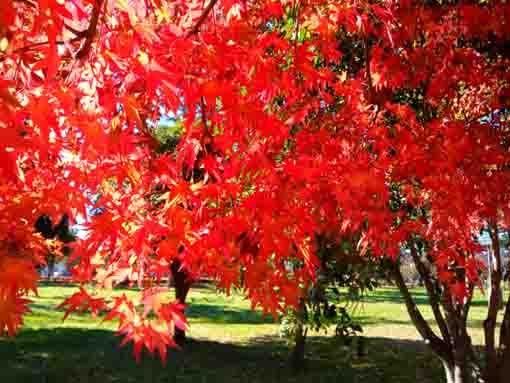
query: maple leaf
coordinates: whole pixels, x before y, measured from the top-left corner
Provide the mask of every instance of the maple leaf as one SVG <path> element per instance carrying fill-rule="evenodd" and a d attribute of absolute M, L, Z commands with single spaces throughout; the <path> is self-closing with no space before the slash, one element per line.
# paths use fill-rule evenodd
<path fill-rule="evenodd" d="M 2 336 L 6 330 L 9 336 L 16 334 L 23 322 L 23 316 L 31 311 L 27 306 L 31 301 L 22 297 L 22 296 L 17 293 L 13 294 L 0 289 L 0 336 Z"/>
<path fill-rule="evenodd" d="M 37 293 L 37 283 L 39 276 L 35 268 L 33 261 L 17 258 L 19 257 L 7 256 L 3 256 L 0 260 L 0 289 L 4 291 L 13 293 L 20 291 L 26 292 L 30 291 Z"/>
<path fill-rule="evenodd" d="M 124 334 L 124 338 L 120 344 L 121 347 L 129 342 L 133 342 L 133 352 L 136 362 L 140 364 L 141 358 L 142 347 L 145 346 L 150 353 L 157 349 L 160 355 L 163 364 L 166 364 L 167 350 L 168 346 L 176 347 L 176 345 L 172 338 L 168 333 L 159 331 L 153 326 L 152 322 L 148 321 L 138 321 L 125 324 L 119 328 L 117 335 Z"/>
<path fill-rule="evenodd" d="M 168 289 L 160 288 L 151 288 L 149 289 L 145 289 L 142 294 L 141 302 L 144 306 L 144 310 L 143 315 L 145 318 L 151 311 L 154 313 L 158 313 L 162 304 L 161 299 L 161 294 L 165 293 Z"/>
<path fill-rule="evenodd" d="M 65 308 L 68 306 L 64 315 L 63 320 L 65 320 L 71 313 L 76 311 L 80 312 L 84 312 L 90 309 L 94 318 L 100 311 L 104 310 L 107 306 L 103 297 L 95 298 L 88 293 L 81 286 L 79 291 L 75 293 L 58 306 L 58 308 Z"/>
<path fill-rule="evenodd" d="M 114 270 L 110 273 L 106 275 L 102 281 L 98 278 L 99 282 L 104 284 L 105 287 L 111 289 L 115 285 L 117 285 L 121 283 L 130 277 L 133 271 L 131 268 L 120 268 Z"/>
<path fill-rule="evenodd" d="M 117 296 L 112 298 L 114 303 L 113 306 L 108 308 L 109 312 L 104 316 L 103 321 L 108 321 L 118 317 L 119 319 L 119 325 L 123 325 L 125 321 L 132 320 L 135 312 L 135 308 L 133 302 L 127 298 L 127 296 L 123 293 L 121 297 Z"/>
<path fill-rule="evenodd" d="M 167 323 L 167 325 L 170 329 L 172 322 L 178 328 L 184 331 L 188 330 L 188 323 L 183 313 L 183 312 L 187 306 L 181 303 L 168 303 L 160 305 L 158 312 L 158 316 Z"/>
<path fill-rule="evenodd" d="M 450 288 L 452 292 L 454 297 L 456 298 L 458 302 L 464 304 L 468 295 L 468 289 L 466 283 L 462 281 L 458 282 L 455 282 L 450 285 Z"/>

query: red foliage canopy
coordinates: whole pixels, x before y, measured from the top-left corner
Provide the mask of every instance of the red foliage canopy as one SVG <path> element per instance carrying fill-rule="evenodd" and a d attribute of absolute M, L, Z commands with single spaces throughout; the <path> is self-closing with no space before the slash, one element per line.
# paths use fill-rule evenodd
<path fill-rule="evenodd" d="M 27 309 L 25 295 L 35 288 L 35 266 L 41 264 L 49 242 L 34 231 L 34 221 L 43 213 L 56 220 L 65 213 L 85 218 L 86 238 L 78 243 L 70 261 L 77 280 L 111 287 L 126 280 L 143 282 L 145 290 L 136 304 L 123 295 L 107 302 L 82 290 L 63 303 L 71 309 L 108 310 L 107 319 L 120 318 L 119 331 L 135 342 L 137 355 L 143 345 L 165 358 L 174 325 L 185 326 L 181 305 L 161 301 L 161 291 L 153 286 L 176 258 L 193 275 L 211 275 L 227 290 L 241 281 L 251 301 L 273 315 L 298 301 L 302 285 L 310 283 L 317 269 L 314 234 L 362 233 L 359 248 L 381 256 L 395 257 L 404 242 L 417 235 L 433 244 L 431 254 L 443 280 L 450 282 L 457 296 L 464 294 L 466 281 L 457 280 L 448 266 L 453 262 L 467 269 L 466 276 L 475 282 L 479 264 L 472 259 L 477 247 L 474 235 L 486 221 L 509 222 L 509 127 L 503 116 L 510 96 L 509 55 L 492 52 L 495 45 L 510 40 L 510 6 L 504 1 L 491 1 L 489 5 L 452 1 L 442 5 L 434 1 L 216 0 L 3 0 L 0 21 L 0 331 L 16 332 Z M 164 111 L 183 119 L 184 133 L 174 153 L 157 154 L 152 130 Z M 395 194 L 411 208 L 427 210 L 419 219 L 411 219 L 405 209 L 391 208 Z M 90 216 L 91 196 L 100 196 L 95 204 L 103 213 Z M 290 270 L 286 263 L 299 260 L 303 266 Z"/>

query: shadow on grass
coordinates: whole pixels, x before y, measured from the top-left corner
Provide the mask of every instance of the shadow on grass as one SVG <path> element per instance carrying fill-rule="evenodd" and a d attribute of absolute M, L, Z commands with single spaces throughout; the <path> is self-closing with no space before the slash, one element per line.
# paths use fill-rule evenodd
<path fill-rule="evenodd" d="M 224 305 L 194 303 L 190 303 L 185 313 L 187 318 L 194 319 L 202 318 L 206 319 L 208 323 L 242 324 L 254 324 L 252 325 L 268 323 L 274 323 L 274 320 L 269 315 L 263 318 L 261 313 L 248 309 L 241 309 L 222 306 Z"/>
<path fill-rule="evenodd" d="M 253 325 L 271 323 L 275 323 L 271 316 L 262 317 L 262 314 L 248 309 L 240 309 L 228 308 L 220 305 L 198 304 L 193 303 L 187 308 L 185 312 L 187 319 L 197 319 L 198 323 L 201 319 L 209 323 L 218 324 L 248 324 Z M 31 303 L 30 307 L 33 311 L 32 316 L 34 317 L 63 318 L 66 308 L 57 308 L 57 305 L 48 305 L 36 303 Z M 91 321 L 89 313 L 82 313 L 74 312 L 71 317 L 74 321 L 81 317 L 86 323 Z M 104 313 L 98 316 L 100 318 L 104 316 Z"/>
<path fill-rule="evenodd" d="M 43 279 L 39 279 L 38 284 L 38 286 L 43 287 L 66 287 L 71 288 L 80 286 L 79 285 L 79 283 L 72 282 L 70 279 L 53 280 Z"/>
<path fill-rule="evenodd" d="M 245 344 L 222 343 L 204 339 L 192 340 L 180 351 L 170 351 L 168 363 L 164 367 L 159 360 L 144 353 L 140 365 L 133 360 L 131 346 L 118 348 L 119 339 L 112 332 L 104 330 L 86 330 L 75 328 L 61 328 L 52 330 L 23 330 L 18 337 L 11 339 L 0 338 L 0 356 L 3 366 L 0 370 L 0 382 L 14 382 L 38 383 L 45 382 L 73 383 L 80 382 L 121 383 L 162 382 L 262 382 L 266 383 L 279 382 L 321 382 L 370 383 L 374 382 L 433 383 L 441 381 L 441 372 L 438 362 L 423 344 L 417 342 L 378 338 L 367 339 L 367 356 L 357 357 L 351 349 L 340 345 L 331 338 L 319 337 L 310 338 L 307 347 L 307 370 L 297 375 L 291 373 L 286 363 L 288 352 L 284 341 L 270 337 L 255 338 Z"/>
<path fill-rule="evenodd" d="M 214 303 L 206 304 L 191 302 L 185 312 L 187 319 L 202 319 L 207 322 L 217 324 L 221 323 L 228 324 L 253 324 L 251 325 L 270 323 L 275 323 L 271 316 L 262 317 L 262 313 L 246 308 L 246 309 L 230 307 Z M 33 315 L 42 317 L 47 316 L 55 316 L 56 313 L 61 313 L 63 318 L 66 308 L 58 308 L 58 304 L 32 303 L 28 306 L 34 311 Z M 88 313 L 81 314 L 79 313 L 73 313 L 72 318 L 85 317 L 89 317 Z"/>
<path fill-rule="evenodd" d="M 363 326 L 402 326 L 414 328 L 414 326 L 408 317 L 406 312 L 405 316 L 401 317 L 402 319 L 378 318 L 368 315 L 358 315 L 353 318 Z M 468 323 L 468 330 L 477 329 L 483 329 L 484 324 L 484 320 L 480 319 L 469 319 L 467 323 Z M 431 325 L 435 325 L 436 323 L 432 318 L 428 321 Z M 500 323 L 498 320 L 498 326 Z"/>
<path fill-rule="evenodd" d="M 404 302 L 401 295 L 399 290 L 395 288 L 386 288 L 384 289 L 379 289 L 374 292 L 367 295 L 363 297 L 360 301 L 366 303 L 390 303 L 403 304 Z M 410 292 L 413 297 L 416 304 L 421 305 L 428 305 L 429 300 L 428 296 L 424 289 L 412 289 Z M 487 300 L 482 298 L 476 298 L 471 302 L 471 306 L 487 306 Z"/>

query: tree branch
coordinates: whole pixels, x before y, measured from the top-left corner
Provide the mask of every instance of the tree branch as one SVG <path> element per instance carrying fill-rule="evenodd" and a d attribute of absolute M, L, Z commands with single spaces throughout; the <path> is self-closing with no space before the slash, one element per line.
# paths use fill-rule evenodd
<path fill-rule="evenodd" d="M 50 43 L 50 41 L 46 40 L 44 41 L 35 43 L 24 46 L 16 49 L 11 52 L 11 53 L 16 54 L 22 54 L 31 50 Z M 68 41 L 58 40 L 54 43 L 58 45 L 63 45 L 67 43 L 72 43 L 80 40 L 84 37 L 79 37 L 78 36 Z M 5 60 L 6 59 L 6 55 L 2 55 L 0 58 L 0 62 Z"/>
<path fill-rule="evenodd" d="M 442 304 L 445 310 L 446 320 L 451 338 L 450 342 L 454 342 L 458 336 L 459 332 L 459 322 L 457 316 L 457 312 L 455 309 L 452 297 L 448 286 L 444 286 L 442 296 Z"/>
<path fill-rule="evenodd" d="M 453 357 L 455 364 L 460 366 L 469 363 L 479 376 L 482 374 L 479 360 L 473 348 L 470 336 L 467 331 L 466 322 L 464 318 L 465 311 L 460 310 L 455 307 L 453 298 L 448 287 L 444 285 L 442 301 L 446 316 L 446 319 L 451 337 L 449 343 L 452 348 Z"/>
<path fill-rule="evenodd" d="M 370 53 L 370 49 L 368 40 L 368 36 L 367 36 L 364 41 L 365 66 L 366 75 L 367 75 L 368 86 L 370 101 L 371 103 L 375 101 L 375 95 L 374 91 L 372 78 L 370 64 L 371 58 Z"/>
<path fill-rule="evenodd" d="M 192 28 L 186 35 L 185 37 L 187 38 L 194 34 L 198 33 L 201 25 L 204 23 L 208 16 L 211 11 L 217 2 L 219 0 L 210 0 L 209 4 L 206 7 L 194 26 Z"/>
<path fill-rule="evenodd" d="M 505 361 L 510 361 L 510 296 L 509 296 L 506 303 L 505 308 L 503 319 L 500 330 L 500 365 L 505 363 Z"/>
<path fill-rule="evenodd" d="M 206 113 L 207 109 L 206 107 L 205 98 L 202 96 L 200 99 L 201 120 L 202 121 L 203 129 L 203 137 L 205 142 L 204 143 L 204 147 L 207 151 L 209 143 L 209 131 L 207 123 L 207 117 Z"/>
<path fill-rule="evenodd" d="M 103 0 L 96 0 L 93 11 L 91 20 L 87 29 L 84 34 L 84 36 L 86 39 L 82 46 L 76 54 L 76 59 L 81 59 L 87 56 L 90 50 L 93 41 L 96 35 L 99 18 L 101 7 L 103 3 Z"/>
<path fill-rule="evenodd" d="M 442 337 L 445 342 L 449 342 L 450 336 L 446 322 L 444 317 L 440 309 L 440 298 L 435 290 L 430 272 L 423 262 L 420 259 L 415 245 L 411 244 L 410 248 L 412 257 L 415 265 L 418 271 L 424 282 L 434 316 L 440 330 Z"/>
<path fill-rule="evenodd" d="M 75 37 L 67 41 L 60 40 L 56 41 L 56 45 L 62 45 L 71 42 L 76 42 L 84 38 L 86 38 L 85 42 L 79 50 L 76 55 L 77 58 L 81 58 L 85 57 L 89 50 L 96 33 L 100 12 L 101 4 L 102 6 L 104 0 L 96 0 L 96 1 L 89 26 L 86 30 L 80 31 L 72 27 L 65 22 L 63 27 L 75 34 Z M 51 43 L 47 40 L 45 41 L 39 42 L 24 46 L 13 51 L 13 53 L 23 53 L 30 50 Z M 29 0 L 13 0 L 25 4 L 32 8 L 37 8 L 36 4 Z"/>
<path fill-rule="evenodd" d="M 510 295 L 509 295 L 506 302 L 505 306 L 503 320 L 500 329 L 500 340 L 499 361 L 500 375 L 503 376 L 509 372 L 510 367 Z M 510 230 L 509 232 L 509 239 L 510 237 Z M 508 246 L 510 247 L 510 242 Z"/>
<path fill-rule="evenodd" d="M 484 322 L 485 350 L 487 357 L 487 370 L 489 374 L 496 374 L 498 367 L 498 357 L 495 342 L 495 332 L 499 301 L 499 291 L 501 283 L 502 270 L 500 248 L 497 224 L 490 221 L 488 227 L 491 240 L 495 263 L 493 267 L 489 272 L 491 275 L 491 291 L 489 299 L 489 306 L 487 314 L 487 317 Z"/>
<path fill-rule="evenodd" d="M 297 2 L 295 8 L 295 16 L 296 20 L 295 29 L 294 49 L 295 53 L 295 57 L 297 58 L 297 53 L 299 37 L 299 26 L 300 28 L 299 19 L 300 9 L 301 3 L 300 5 L 300 0 L 297 0 Z"/>
<path fill-rule="evenodd" d="M 395 281 L 404 299 L 407 310 L 414 325 L 422 337 L 429 345 L 442 359 L 451 361 L 452 356 L 446 343 L 437 336 L 423 317 L 414 300 L 405 282 L 397 264 L 395 264 L 391 271 Z"/>
<path fill-rule="evenodd" d="M 58 46 L 63 44 L 76 42 L 86 38 L 86 40 L 77 53 L 76 58 L 80 59 L 87 55 L 96 34 L 97 26 L 100 14 L 100 10 L 103 0 L 96 0 L 96 4 L 94 8 L 90 24 L 86 30 L 82 31 L 77 30 L 65 23 L 64 22 L 64 27 L 76 35 L 75 37 L 67 41 L 59 40 L 55 42 Z M 16 54 L 23 53 L 28 51 L 50 43 L 47 39 L 46 41 L 39 42 L 27 45 L 17 49 L 11 52 Z M 15 0 L 17 1 L 25 3 L 35 7 L 29 0 Z M 4 58 L 3 56 L 0 60 L 1 62 Z"/>
<path fill-rule="evenodd" d="M 372 75 L 370 65 L 371 59 L 369 41 L 369 37 L 368 33 L 364 40 L 365 69 L 368 83 L 368 99 L 369 103 L 375 105 L 376 107 L 375 113 L 372 119 L 372 122 L 376 122 L 381 108 L 381 100 L 379 96 L 375 90 L 373 84 Z"/>
<path fill-rule="evenodd" d="M 469 313 L 471 306 L 472 301 L 474 292 L 474 285 L 471 283 L 469 283 L 468 288 L 468 295 L 466 299 L 467 299 L 462 312 L 462 320 L 464 324 L 464 326 L 466 326 Z"/>
<path fill-rule="evenodd" d="M 30 0 L 14 0 L 14 2 L 17 2 L 22 3 L 32 8 L 36 8 L 38 6 L 35 3 Z"/>
<path fill-rule="evenodd" d="M 71 32 L 77 37 L 82 38 L 87 36 L 88 30 L 85 30 L 81 31 L 76 29 L 72 27 L 66 23 L 64 23 L 64 28 L 65 28 Z"/>

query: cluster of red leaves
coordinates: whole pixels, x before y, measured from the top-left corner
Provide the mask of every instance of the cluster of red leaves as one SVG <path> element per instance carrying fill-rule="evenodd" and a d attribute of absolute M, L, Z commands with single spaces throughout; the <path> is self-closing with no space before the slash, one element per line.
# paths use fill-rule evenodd
<path fill-rule="evenodd" d="M 127 280 L 146 287 L 139 305 L 122 296 L 107 302 L 82 290 L 63 303 L 71 310 L 107 311 L 107 319 L 119 318 L 119 332 L 135 343 L 137 359 L 143 345 L 165 358 L 174 324 L 183 328 L 182 305 L 161 302 L 153 282 L 168 274 L 170 265 L 176 259 L 192 275 L 212 275 L 223 288 L 242 287 L 251 301 L 273 315 L 298 302 L 302 286 L 310 283 L 318 267 L 313 240 L 315 234 L 361 233 L 360 250 L 382 256 L 396 256 L 409 238 L 419 235 L 433 245 L 430 253 L 441 277 L 460 298 L 466 292 L 465 280 L 456 280 L 451 266 L 466 268 L 469 281 L 476 282 L 480 265 L 472 258 L 477 249 L 474 235 L 486 221 L 509 222 L 508 121 L 480 119 L 506 106 L 510 95 L 508 56 L 480 53 L 471 41 L 510 41 L 510 5 L 500 0 L 488 6 L 413 1 L 237 0 L 188 1 L 180 0 L 6 0 L 0 18 L 0 331 L 16 332 L 27 309 L 24 294 L 35 288 L 34 265 L 40 264 L 45 244 L 32 227 L 39 214 L 85 216 L 86 238 L 78 243 L 70 260 L 76 280 L 111 287 Z M 156 154 L 152 128 L 163 109 L 183 119 L 184 133 L 174 153 Z M 427 209 L 427 216 L 410 220 L 404 210 L 390 210 L 391 188 L 396 186 L 408 206 Z M 418 109 L 399 101 L 396 95 L 421 89 Z M 87 216 L 90 195 L 100 197 L 95 204 L 102 214 Z M 427 119 L 419 113 L 434 110 Z"/>

